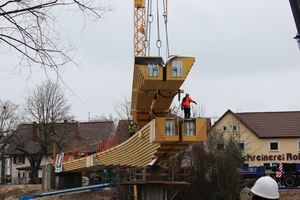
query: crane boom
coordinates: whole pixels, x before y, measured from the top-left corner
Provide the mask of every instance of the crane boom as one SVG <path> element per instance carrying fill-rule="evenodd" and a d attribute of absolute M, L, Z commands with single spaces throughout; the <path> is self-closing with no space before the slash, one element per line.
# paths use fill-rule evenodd
<path fill-rule="evenodd" d="M 298 31 L 296 36 L 293 38 L 297 40 L 299 48 L 300 50 L 300 0 L 290 0 L 290 3 L 296 26 L 297 30 Z"/>

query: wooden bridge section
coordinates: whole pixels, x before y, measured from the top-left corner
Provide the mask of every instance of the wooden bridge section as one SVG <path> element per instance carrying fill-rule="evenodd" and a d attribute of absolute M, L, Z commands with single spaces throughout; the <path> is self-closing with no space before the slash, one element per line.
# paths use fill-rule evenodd
<path fill-rule="evenodd" d="M 116 137 L 98 143 L 93 149 L 89 147 L 77 149 L 69 152 L 65 152 L 62 161 L 62 168 L 61 172 L 67 172 L 71 173 L 76 172 L 82 172 L 109 167 L 145 167 L 151 165 L 164 166 L 169 159 L 178 155 L 184 148 L 188 147 L 188 145 L 206 140 L 206 133 L 211 121 L 205 118 L 189 119 L 184 120 L 177 118 L 155 118 L 130 138 L 121 144 L 117 145 Z"/>
<path fill-rule="evenodd" d="M 183 91 L 180 88 L 187 76 L 195 60 L 195 57 L 171 56 L 165 64 L 162 57 L 136 57 L 135 60 L 132 91 L 131 108 L 131 113 L 136 124 L 144 127 L 133 136 L 117 146 L 117 136 L 109 138 L 105 141 L 101 141 L 93 147 L 83 147 L 79 149 L 64 153 L 61 172 L 79 172 L 90 171 L 96 169 L 102 169 L 108 167 L 145 167 L 149 165 L 160 166 L 164 166 L 170 158 L 175 157 L 184 149 L 191 144 L 206 141 L 206 133 L 210 123 L 209 119 L 191 119 L 167 118 L 166 116 L 169 112 L 170 106 L 175 96 Z"/>
<path fill-rule="evenodd" d="M 135 60 L 133 80 L 131 104 L 131 113 L 136 124 L 143 126 L 156 117 L 165 117 L 169 113 L 169 109 L 174 98 L 177 94 L 181 92 L 180 88 L 188 74 L 195 61 L 194 57 L 173 56 L 168 59 L 165 64 L 162 57 L 136 57 Z"/>

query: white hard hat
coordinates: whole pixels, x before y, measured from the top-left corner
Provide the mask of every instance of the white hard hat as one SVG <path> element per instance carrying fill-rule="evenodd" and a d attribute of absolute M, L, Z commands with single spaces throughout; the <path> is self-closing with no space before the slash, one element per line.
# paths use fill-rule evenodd
<path fill-rule="evenodd" d="M 268 176 L 262 176 L 264 177 L 260 177 L 255 183 L 251 190 L 253 194 L 254 194 L 261 197 L 269 199 L 277 199 L 279 198 L 278 187 L 277 182 L 272 178 Z"/>

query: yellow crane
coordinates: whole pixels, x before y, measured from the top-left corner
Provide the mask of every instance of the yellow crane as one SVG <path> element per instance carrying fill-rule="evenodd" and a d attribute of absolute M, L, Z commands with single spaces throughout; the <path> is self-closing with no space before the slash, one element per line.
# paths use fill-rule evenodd
<path fill-rule="evenodd" d="M 135 44 L 134 48 L 135 52 L 135 56 L 145 56 L 145 43 L 146 33 L 145 29 L 146 25 L 146 13 L 145 0 L 135 0 L 134 19 L 134 40 L 135 38 L 134 44 Z"/>

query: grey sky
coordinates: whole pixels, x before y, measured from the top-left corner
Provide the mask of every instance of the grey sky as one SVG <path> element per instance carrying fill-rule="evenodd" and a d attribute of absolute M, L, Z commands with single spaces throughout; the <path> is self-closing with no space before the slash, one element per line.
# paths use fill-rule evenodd
<path fill-rule="evenodd" d="M 169 0 L 168 30 L 171 55 L 196 56 L 196 61 L 187 79 L 181 88 L 190 93 L 193 99 L 206 106 L 206 116 L 221 116 L 227 110 L 248 112 L 300 110 L 300 94 L 298 90 L 300 85 L 299 50 L 296 42 L 293 38 L 296 33 L 296 29 L 289 1 L 259 0 L 232 0 L 228 1 L 220 0 Z M 78 48 L 76 59 L 83 60 L 81 68 L 66 66 L 63 73 L 63 78 L 65 82 L 79 98 L 73 95 L 70 91 L 66 90 L 66 95 L 72 105 L 72 112 L 77 116 L 76 120 L 87 120 L 89 111 L 91 117 L 102 114 L 107 115 L 111 113 L 115 116 L 114 107 L 115 103 L 122 102 L 125 96 L 131 98 L 132 77 L 134 60 L 133 43 L 133 0 L 113 0 L 118 7 L 115 11 L 107 14 L 106 18 L 95 23 L 87 25 L 82 33 L 78 34 L 77 18 L 71 18 L 69 22 L 72 33 L 71 39 Z M 27 90 L 40 83 L 43 72 L 33 73 L 27 87 L 19 77 L 12 77 L 4 79 L 9 74 L 1 74 L 0 81 L 1 87 L 0 94 L 2 100 L 9 100 L 22 105 Z M 0 67 L 8 66 L 14 62 L 5 54 L 0 54 Z M 179 104 L 176 97 L 174 103 Z"/>

